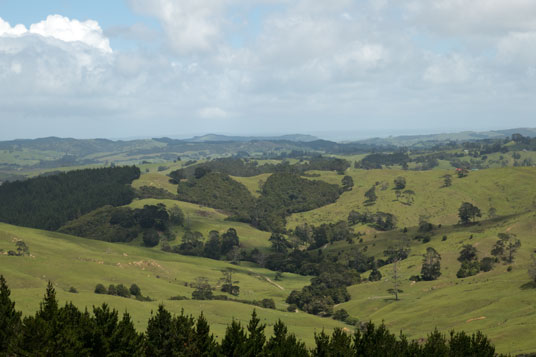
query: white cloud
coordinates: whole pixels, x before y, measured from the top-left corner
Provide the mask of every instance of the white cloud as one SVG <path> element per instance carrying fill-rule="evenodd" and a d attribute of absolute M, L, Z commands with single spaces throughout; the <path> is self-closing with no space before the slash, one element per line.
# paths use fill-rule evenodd
<path fill-rule="evenodd" d="M 223 9 L 227 1 L 223 0 L 129 0 L 129 2 L 136 11 L 156 17 L 162 25 L 171 44 L 172 48 L 181 54 L 187 54 L 201 52 L 206 52 L 212 50 L 216 43 L 221 37 L 220 29 L 223 19 Z"/>
<path fill-rule="evenodd" d="M 208 107 L 201 109 L 199 112 L 199 116 L 204 119 L 220 119 L 228 117 L 228 116 L 227 112 L 222 109 L 218 107 Z"/>
<path fill-rule="evenodd" d="M 536 29 L 536 23 L 534 19 L 536 15 L 536 1 L 530 0 L 439 0 L 432 1 L 428 0 L 413 0 L 408 3 L 409 16 L 418 23 L 426 26 L 434 31 L 451 35 L 476 36 L 494 36 L 513 31 L 524 31 Z"/>
<path fill-rule="evenodd" d="M 25 26 L 21 24 L 19 24 L 13 27 L 7 22 L 0 18 L 0 36 L 19 36 L 27 32 L 27 30 Z"/>
<path fill-rule="evenodd" d="M 469 80 L 471 73 L 471 69 L 466 60 L 464 60 L 460 55 L 454 55 L 452 56 L 446 56 L 434 59 L 432 64 L 429 65 L 425 70 L 423 77 L 426 81 L 439 84 L 443 83 L 460 83 Z"/>
<path fill-rule="evenodd" d="M 11 27 L 9 23 L 0 18 L 0 36 L 21 36 L 29 34 L 37 35 L 54 38 L 66 42 L 80 42 L 108 53 L 112 52 L 109 41 L 103 34 L 103 31 L 97 22 L 92 20 L 80 21 L 75 19 L 71 20 L 60 15 L 49 15 L 46 19 L 38 23 L 32 24 L 28 30 L 24 25 L 18 25 Z"/>

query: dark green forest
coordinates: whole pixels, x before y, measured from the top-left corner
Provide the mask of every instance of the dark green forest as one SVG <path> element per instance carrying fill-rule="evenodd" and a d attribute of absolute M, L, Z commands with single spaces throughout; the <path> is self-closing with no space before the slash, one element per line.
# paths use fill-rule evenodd
<path fill-rule="evenodd" d="M 338 328 L 330 335 L 322 331 L 315 334 L 315 346 L 310 350 L 290 332 L 284 322 L 280 320 L 274 324 L 272 336 L 265 334 L 266 324 L 262 324 L 254 309 L 246 327 L 237 321 L 231 321 L 220 343 L 210 332 L 210 326 L 202 313 L 198 318 L 183 314 L 173 316 L 162 304 L 149 320 L 145 332 L 140 333 L 135 329 L 130 315 L 125 311 L 120 318 L 118 310 L 111 309 L 105 304 L 93 308 L 91 313 L 87 310 L 81 311 L 70 302 L 60 307 L 53 284 L 49 282 L 38 311 L 33 315 L 22 317 L 15 307 L 15 303 L 10 298 L 10 291 L 3 276 L 0 276 L 0 355 L 13 356 L 208 356 L 364 356 L 446 356 L 496 356 L 494 347 L 486 336 L 479 332 L 469 335 L 464 332 L 451 332 L 448 337 L 436 331 L 430 332 L 424 342 L 410 341 L 401 333 L 397 336 L 389 331 L 384 325 L 376 326 L 370 322 L 362 324 L 352 333 Z"/>
<path fill-rule="evenodd" d="M 275 173 L 268 178 L 262 187 L 261 196 L 256 200 L 245 186 L 235 181 L 225 174 L 218 172 L 212 172 L 199 167 L 196 171 L 196 175 L 192 178 L 180 181 L 178 189 L 179 198 L 182 200 L 224 210 L 231 214 L 230 220 L 247 222 L 263 230 L 281 232 L 285 230 L 285 218 L 293 213 L 307 211 L 335 202 L 341 193 L 340 186 L 317 180 L 312 180 L 301 178 L 298 173 L 282 172 Z"/>
<path fill-rule="evenodd" d="M 77 170 L 49 176 L 41 176 L 23 181 L 9 182 L 0 186 L 0 221 L 21 226 L 51 230 L 56 230 L 68 221 L 76 218 L 97 208 L 107 205 L 118 206 L 130 203 L 135 196 L 134 190 L 128 185 L 140 176 L 140 170 L 133 166 Z"/>

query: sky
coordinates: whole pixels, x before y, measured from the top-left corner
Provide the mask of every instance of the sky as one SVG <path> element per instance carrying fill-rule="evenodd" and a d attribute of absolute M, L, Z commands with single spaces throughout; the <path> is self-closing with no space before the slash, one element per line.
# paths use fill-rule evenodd
<path fill-rule="evenodd" d="M 83 138 L 186 137 L 209 133 L 236 135 L 270 135 L 300 133 L 341 140 L 380 136 L 514 128 L 536 126 L 536 1 L 532 0 L 115 0 L 0 0 L 0 140 L 53 136 Z"/>

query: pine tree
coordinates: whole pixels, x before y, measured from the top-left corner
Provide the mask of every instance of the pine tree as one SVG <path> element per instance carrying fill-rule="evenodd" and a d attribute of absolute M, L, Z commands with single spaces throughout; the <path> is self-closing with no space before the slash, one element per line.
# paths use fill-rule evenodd
<path fill-rule="evenodd" d="M 441 255 L 432 247 L 428 247 L 425 254 L 423 256 L 423 261 L 421 271 L 421 276 L 422 280 L 428 281 L 435 280 L 441 275 L 440 268 Z"/>
<path fill-rule="evenodd" d="M 248 355 L 245 353 L 246 347 L 245 345 L 246 341 L 246 335 L 244 329 L 239 322 L 233 319 L 231 325 L 227 326 L 226 333 L 222 341 L 221 346 L 221 351 L 224 356 L 235 357 L 239 357 Z"/>
<path fill-rule="evenodd" d="M 214 356 L 217 351 L 217 344 L 212 334 L 210 334 L 210 327 L 206 319 L 202 312 L 197 320 L 195 331 L 195 343 L 197 350 L 195 356 Z"/>
<path fill-rule="evenodd" d="M 288 330 L 285 324 L 280 319 L 274 326 L 274 334 L 265 345 L 264 352 L 266 356 L 281 357 L 293 357 L 310 356 L 303 342 L 297 340 L 294 334 L 288 334 Z"/>
<path fill-rule="evenodd" d="M 117 325 L 110 339 L 110 356 L 118 357 L 143 356 L 143 343 L 144 341 L 143 336 L 136 331 L 130 316 L 126 311 L 123 315 L 122 320 Z"/>
<path fill-rule="evenodd" d="M 330 355 L 330 337 L 325 332 L 323 328 L 322 331 L 318 334 L 315 333 L 314 336 L 316 346 L 314 350 L 312 352 L 313 356 L 318 357 L 329 357 Z"/>
<path fill-rule="evenodd" d="M 6 353 L 8 356 L 13 350 L 16 338 L 20 331 L 21 325 L 21 312 L 17 312 L 15 309 L 15 303 L 11 301 L 9 297 L 11 293 L 7 285 L 5 278 L 0 274 L 0 355 Z"/>
<path fill-rule="evenodd" d="M 260 323 L 260 319 L 257 317 L 256 310 L 254 309 L 247 327 L 248 335 L 246 343 L 246 356 L 262 356 L 262 351 L 265 344 L 266 338 L 264 332 L 266 325 Z"/>
<path fill-rule="evenodd" d="M 149 319 L 146 334 L 146 356 L 174 356 L 174 337 L 172 329 L 172 315 L 165 309 L 163 305 L 159 305 L 157 313 Z"/>

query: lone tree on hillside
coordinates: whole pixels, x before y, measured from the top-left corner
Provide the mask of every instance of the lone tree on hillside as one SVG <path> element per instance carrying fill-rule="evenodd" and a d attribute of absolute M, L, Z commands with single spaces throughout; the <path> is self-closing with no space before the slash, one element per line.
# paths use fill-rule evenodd
<path fill-rule="evenodd" d="M 221 284 L 222 282 L 221 288 L 221 292 L 226 292 L 237 297 L 239 294 L 240 289 L 238 285 L 234 285 L 239 283 L 239 281 L 233 281 L 233 272 L 231 269 L 227 269 L 222 271 L 223 276 L 220 280 Z"/>
<path fill-rule="evenodd" d="M 399 176 L 394 179 L 395 189 L 400 190 L 404 189 L 406 186 L 406 180 L 404 177 L 400 176 Z"/>
<path fill-rule="evenodd" d="M 514 255 L 515 253 L 521 245 L 520 239 L 515 239 L 515 235 L 507 233 L 498 233 L 499 240 L 495 244 L 491 252 L 492 255 L 508 263 L 512 263 L 514 259 Z"/>
<path fill-rule="evenodd" d="M 377 196 L 375 192 L 375 186 L 373 186 L 363 195 L 365 196 L 367 200 L 364 202 L 370 204 L 374 204 L 377 199 Z"/>
<path fill-rule="evenodd" d="M 476 221 L 476 217 L 481 217 L 481 212 L 479 208 L 468 202 L 463 202 L 458 211 L 458 215 L 460 219 L 460 223 L 465 224 Z"/>
<path fill-rule="evenodd" d="M 532 282 L 536 284 L 536 257 L 533 255 L 531 258 L 531 263 L 528 269 L 528 273 L 530 277 Z"/>
<path fill-rule="evenodd" d="M 388 289 L 387 291 L 391 294 L 395 296 L 395 301 L 399 300 L 398 294 L 404 292 L 398 288 L 399 286 L 399 279 L 398 266 L 397 268 L 398 262 L 398 258 L 396 258 L 393 263 L 393 288 Z"/>
<path fill-rule="evenodd" d="M 427 281 L 435 280 L 441 275 L 440 268 L 441 255 L 432 247 L 428 247 L 425 254 L 422 256 L 424 257 L 421 270 L 421 279 Z"/>
<path fill-rule="evenodd" d="M 354 182 L 351 176 L 346 175 L 346 176 L 343 177 L 342 182 L 343 187 L 343 191 L 351 191 L 354 185 Z"/>
<path fill-rule="evenodd" d="M 444 184 L 443 188 L 444 187 L 450 187 L 452 184 L 452 176 L 449 174 L 447 174 L 443 176 Z"/>
<path fill-rule="evenodd" d="M 463 246 L 462 250 L 460 251 L 460 255 L 458 259 L 462 264 L 456 275 L 459 278 L 463 278 L 475 275 L 480 272 L 480 265 L 477 254 L 478 253 L 476 248 L 469 244 Z"/>

